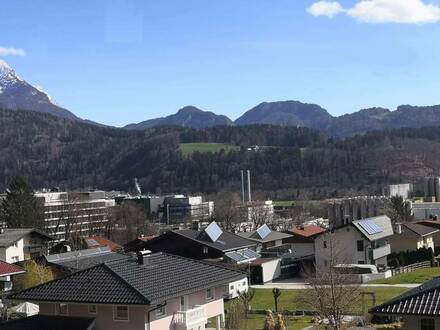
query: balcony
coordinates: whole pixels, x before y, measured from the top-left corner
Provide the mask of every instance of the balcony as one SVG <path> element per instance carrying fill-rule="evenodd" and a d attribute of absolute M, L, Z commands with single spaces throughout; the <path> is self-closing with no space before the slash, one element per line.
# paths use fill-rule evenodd
<path fill-rule="evenodd" d="M 204 322 L 206 324 L 207 320 L 204 306 L 199 306 L 185 311 L 178 311 L 174 313 L 174 317 L 173 321 L 178 327 L 178 329 L 185 329 L 191 325 Z"/>
<path fill-rule="evenodd" d="M 24 246 L 24 252 L 27 253 L 33 253 L 42 252 L 44 249 L 45 248 L 41 245 L 37 244 L 29 244 Z"/>
<path fill-rule="evenodd" d="M 384 245 L 370 250 L 370 255 L 371 259 L 376 260 L 385 256 L 389 255 L 391 252 L 391 248 L 390 244 L 386 244 Z"/>

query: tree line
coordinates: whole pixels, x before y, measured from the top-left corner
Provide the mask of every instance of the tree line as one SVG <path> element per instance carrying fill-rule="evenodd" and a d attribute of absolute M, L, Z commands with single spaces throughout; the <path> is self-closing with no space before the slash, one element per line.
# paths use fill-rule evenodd
<path fill-rule="evenodd" d="M 138 131 L 107 127 L 100 127 L 58 118 L 42 113 L 0 110 L 0 190 L 4 190 L 16 175 L 28 177 L 33 186 L 39 188 L 59 187 L 66 190 L 96 188 L 111 190 L 128 190 L 134 177 L 138 179 L 144 191 L 154 193 L 213 193 L 219 191 L 240 191 L 240 169 L 251 169 L 253 190 L 264 193 L 267 197 L 281 199 L 313 199 L 363 193 L 368 194 L 379 194 L 384 184 L 403 182 L 413 182 L 423 176 L 439 174 L 440 160 L 435 156 L 440 150 L 438 128 L 404 129 L 373 132 L 340 140 L 327 137 L 314 129 L 263 125 L 232 127 L 216 127 L 200 130 L 172 127 L 162 127 Z M 180 143 L 213 142 L 225 143 L 240 146 L 240 151 L 209 153 L 196 152 L 184 157 L 179 148 Z M 247 149 L 251 145 L 268 146 L 257 151 Z"/>

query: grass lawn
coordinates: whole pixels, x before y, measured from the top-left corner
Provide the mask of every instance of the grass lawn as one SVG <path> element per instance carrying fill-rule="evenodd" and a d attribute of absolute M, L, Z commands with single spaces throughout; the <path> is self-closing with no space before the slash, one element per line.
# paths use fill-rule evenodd
<path fill-rule="evenodd" d="M 226 152 L 233 151 L 239 151 L 241 147 L 220 143 L 184 143 L 179 145 L 179 147 L 183 155 L 184 156 L 188 156 L 197 151 L 197 152 L 204 153 L 216 153 L 222 151 L 220 150 L 225 150 Z"/>
<path fill-rule="evenodd" d="M 293 206 L 295 202 L 293 201 L 273 201 L 274 206 L 277 207 L 288 207 Z"/>
<path fill-rule="evenodd" d="M 293 311 L 298 310 L 311 310 L 311 307 L 305 304 L 300 298 L 306 295 L 308 290 L 294 290 L 284 289 L 278 300 L 278 310 L 289 310 Z M 366 287 L 359 290 L 366 292 L 375 292 L 376 296 L 376 304 L 379 304 L 399 295 L 408 290 L 407 288 L 391 287 Z M 274 301 L 271 289 L 256 289 L 255 294 L 251 304 L 252 309 L 274 309 Z M 358 302 L 353 308 L 353 309 L 346 312 L 356 314 L 362 314 L 362 303 L 360 298 Z M 365 296 L 365 301 L 366 309 L 373 307 L 370 296 Z"/>
<path fill-rule="evenodd" d="M 244 330 L 263 330 L 264 325 L 264 321 L 266 317 L 265 315 L 250 314 L 247 320 L 244 320 L 242 325 Z M 289 330 L 301 330 L 308 326 L 313 325 L 311 322 L 311 317 L 289 317 L 287 324 Z M 211 327 L 215 328 L 216 323 L 214 318 L 208 323 L 210 328 Z"/>
<path fill-rule="evenodd" d="M 423 283 L 428 281 L 437 276 L 440 276 L 440 267 L 433 268 L 425 268 L 416 270 L 412 272 L 400 274 L 386 279 L 377 280 L 375 281 L 369 282 L 369 284 L 404 284 Z"/>

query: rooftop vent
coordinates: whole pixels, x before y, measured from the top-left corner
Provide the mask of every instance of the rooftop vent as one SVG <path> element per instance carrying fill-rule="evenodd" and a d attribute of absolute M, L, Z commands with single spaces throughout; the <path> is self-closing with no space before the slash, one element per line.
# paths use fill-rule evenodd
<path fill-rule="evenodd" d="M 150 250 L 145 250 L 143 251 L 138 251 L 137 254 L 137 263 L 140 264 L 146 264 L 146 257 L 152 253 Z"/>

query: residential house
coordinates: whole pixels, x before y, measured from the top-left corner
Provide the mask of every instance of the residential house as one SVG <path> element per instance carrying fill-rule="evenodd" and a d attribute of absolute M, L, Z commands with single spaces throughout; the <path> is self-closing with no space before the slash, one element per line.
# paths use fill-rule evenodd
<path fill-rule="evenodd" d="M 140 236 L 133 240 L 129 242 L 124 244 L 123 249 L 123 250 L 127 252 L 134 251 L 140 251 L 144 249 L 144 243 L 147 241 L 149 241 L 158 236 L 156 235 L 149 235 L 151 236 L 145 235 L 140 235 Z"/>
<path fill-rule="evenodd" d="M 25 270 L 19 266 L 2 261 L 0 261 L 0 293 L 3 291 L 8 291 L 12 289 L 12 277 L 15 275 L 21 274 L 25 273 Z"/>
<path fill-rule="evenodd" d="M 224 322 L 224 302 L 223 297 L 227 284 L 243 278 L 243 273 L 201 261 L 194 260 L 164 253 L 139 253 L 137 258 L 114 260 L 90 267 L 63 278 L 53 281 L 13 294 L 9 298 L 18 301 L 31 301 L 39 304 L 40 316 L 44 316 L 47 322 L 57 322 L 61 316 L 77 319 L 81 318 L 92 321 L 76 329 L 117 330 L 162 330 L 166 329 L 205 330 L 209 318 L 215 320 L 217 329 L 223 328 Z M 7 324 L 0 325 L 2 329 L 16 329 Z M 22 322 L 28 322 L 25 318 Z"/>
<path fill-rule="evenodd" d="M 139 242 L 125 247 L 125 252 L 135 252 L 145 250 L 149 250 L 153 252 L 165 252 L 197 260 L 206 259 L 220 259 L 226 261 L 234 262 L 228 255 L 232 257 L 234 252 L 243 253 L 248 253 L 252 258 L 256 258 L 256 254 L 251 252 L 256 248 L 256 243 L 250 240 L 243 238 L 238 235 L 224 231 L 213 221 L 208 227 L 203 230 L 187 229 L 169 231 L 161 235 L 149 240 Z"/>
<path fill-rule="evenodd" d="M 430 227 L 439 230 L 438 232 L 434 233 L 433 237 L 434 245 L 434 254 L 437 255 L 440 253 L 440 220 L 439 222 L 438 217 L 434 217 L 433 219 L 427 220 L 418 221 L 417 223 L 422 225 Z"/>
<path fill-rule="evenodd" d="M 390 317 L 395 318 L 402 318 L 404 322 L 404 328 L 414 330 L 431 330 L 440 329 L 440 306 L 439 302 L 440 298 L 440 278 L 434 278 L 434 279 L 408 291 L 401 295 L 373 308 L 368 311 L 373 315 Z"/>
<path fill-rule="evenodd" d="M 10 263 L 14 263 L 35 258 L 47 254 L 48 248 L 47 250 L 48 242 L 53 241 L 53 238 L 40 230 L 31 228 L 2 228 L 0 231 L 0 260 Z"/>
<path fill-rule="evenodd" d="M 379 268 L 385 268 L 387 264 L 387 257 L 391 252 L 391 247 L 388 241 L 393 234 L 391 220 L 386 216 L 379 216 L 371 218 L 353 221 L 343 226 L 334 229 L 330 232 L 326 232 L 320 235 L 315 238 L 315 257 L 317 270 L 322 267 L 326 267 L 329 263 L 329 258 L 337 256 L 338 260 L 333 261 L 342 264 L 367 264 L 379 266 Z M 333 247 L 333 254 L 330 253 Z"/>
<path fill-rule="evenodd" d="M 299 258 L 303 257 L 312 256 L 314 257 L 315 253 L 315 246 L 314 241 L 316 237 L 325 232 L 324 228 L 314 225 L 310 225 L 306 226 L 301 226 L 295 227 L 285 232 L 291 235 L 290 237 L 283 239 L 283 244 L 290 244 L 290 249 L 293 257 Z"/>
<path fill-rule="evenodd" d="M 276 250 L 276 248 L 280 248 L 284 247 L 288 248 L 288 246 L 284 245 L 283 240 L 291 237 L 291 234 L 288 234 L 281 232 L 271 230 L 265 223 L 255 231 L 243 232 L 238 233 L 238 235 L 248 240 L 255 242 L 257 246 L 256 249 L 257 252 L 263 252 L 263 251 L 267 252 L 270 250 Z"/>
<path fill-rule="evenodd" d="M 421 248 L 431 248 L 434 253 L 434 240 L 433 238 L 436 233 L 439 233 L 440 230 L 432 227 L 423 225 L 419 223 L 402 223 L 396 225 L 396 233 L 390 238 L 391 250 L 393 252 L 410 251 L 414 251 Z"/>
<path fill-rule="evenodd" d="M 110 251 L 117 252 L 123 250 L 122 246 L 104 237 L 100 236 L 89 236 L 91 237 L 87 237 L 83 238 L 82 242 L 83 244 L 83 248 L 87 249 L 91 249 L 101 247 L 107 247 L 107 246 L 112 250 Z"/>

